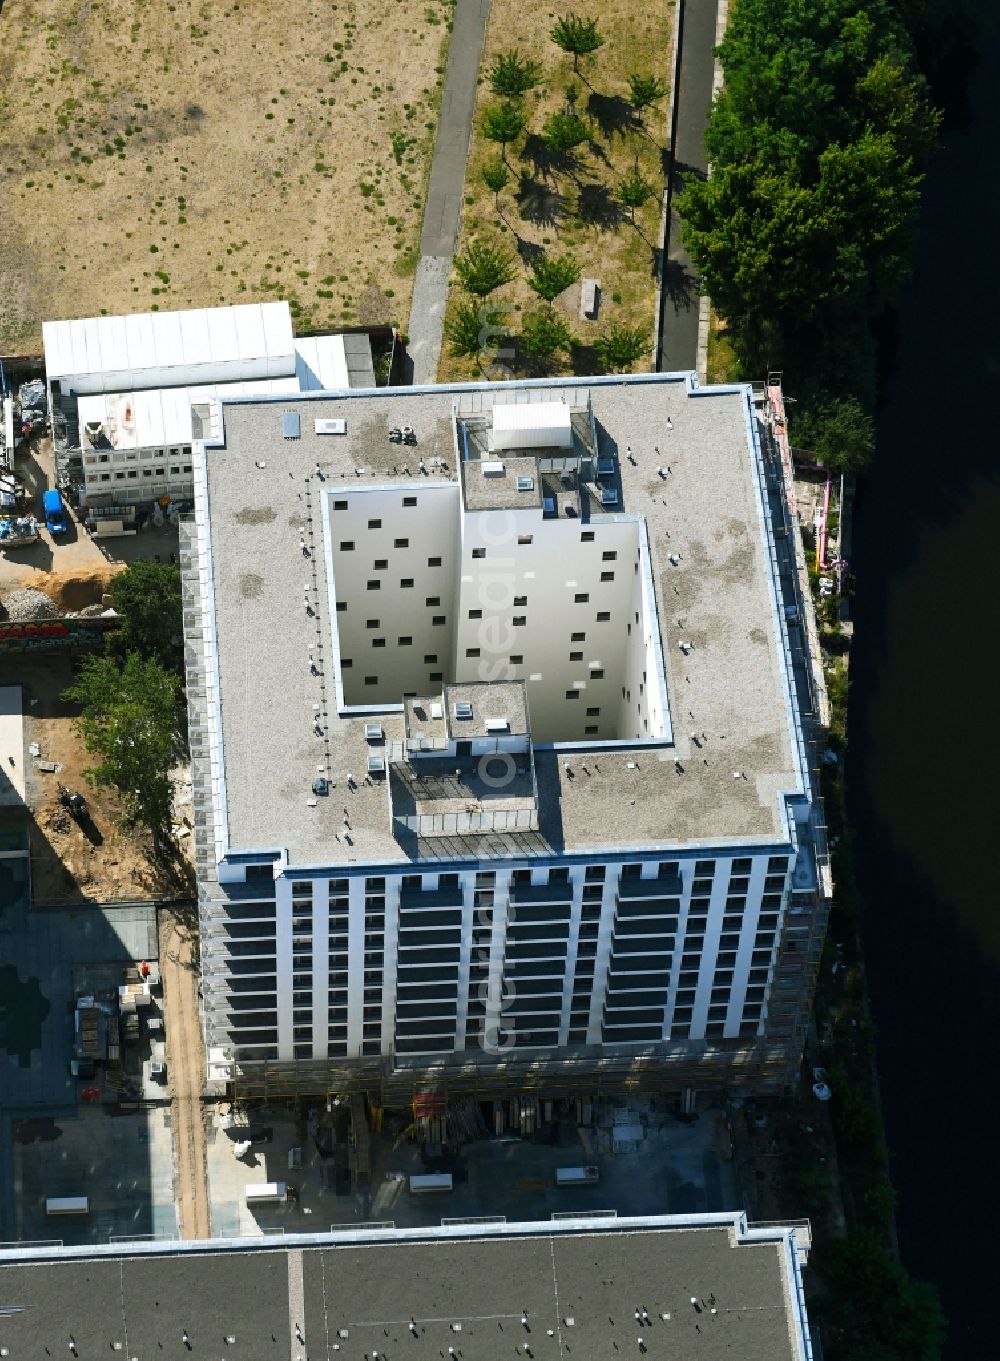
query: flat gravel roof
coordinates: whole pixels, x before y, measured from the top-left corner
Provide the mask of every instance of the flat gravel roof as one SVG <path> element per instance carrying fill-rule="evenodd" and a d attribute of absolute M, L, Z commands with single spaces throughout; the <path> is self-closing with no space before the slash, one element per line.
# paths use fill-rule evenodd
<path fill-rule="evenodd" d="M 225 446 L 207 449 L 207 505 L 229 845 L 234 852 L 286 847 L 292 867 L 402 861 L 415 856 L 517 857 L 784 841 L 782 795 L 802 791 L 792 744 L 792 703 L 767 541 L 758 465 L 747 431 L 755 417 L 746 390 L 690 391 L 684 375 L 653 380 L 597 380 L 565 387 L 591 392 L 600 456 L 615 454 L 620 471 L 621 503 L 614 512 L 645 519 L 674 741 L 672 746 L 606 747 L 589 752 L 536 751 L 540 822 L 538 833 L 474 836 L 402 846 L 392 833 L 386 783 L 364 779 L 368 752 L 363 717 L 341 718 L 336 710 L 321 498 L 342 486 L 456 480 L 452 427 L 453 389 L 387 390 L 360 395 L 225 404 Z M 292 405 L 302 410 L 301 439 L 282 439 L 281 412 Z M 319 764 L 335 785 L 330 797 L 306 803 Z M 388 744 L 403 740 L 402 714 L 378 714 Z M 418 448 L 389 444 L 388 430 L 405 424 L 415 428 Z M 314 418 L 343 418 L 346 436 L 315 435 Z M 316 576 L 316 615 L 303 610 L 303 589 Z M 322 657 L 320 678 L 307 666 L 310 646 Z M 313 732 L 316 703 L 322 703 L 322 737 Z M 344 806 L 350 808 L 350 840 L 341 837 Z"/>
<path fill-rule="evenodd" d="M 81 1361 L 113 1354 L 144 1361 L 160 1356 L 224 1361 L 351 1357 L 439 1361 L 453 1354 L 467 1361 L 499 1361 L 518 1354 L 542 1361 L 640 1354 L 639 1337 L 649 1358 L 696 1358 L 700 1361 L 797 1361 L 795 1297 L 784 1240 L 740 1244 L 730 1225 L 722 1227 L 579 1231 L 482 1237 L 319 1247 L 183 1252 L 0 1265 L 0 1336 L 11 1357 L 70 1356 L 70 1337 Z"/>

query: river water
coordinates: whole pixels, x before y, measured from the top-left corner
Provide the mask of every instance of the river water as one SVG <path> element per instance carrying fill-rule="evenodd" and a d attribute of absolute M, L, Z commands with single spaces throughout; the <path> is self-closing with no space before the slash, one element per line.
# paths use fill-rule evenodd
<path fill-rule="evenodd" d="M 913 1275 L 937 1283 L 949 1321 L 948 1361 L 1000 1357 L 996 1307 L 1000 1253 L 995 1230 L 1000 1198 L 1000 650 L 1000 16 L 998 4 L 981 0 L 980 61 L 968 77 L 966 116 L 944 138 L 927 180 L 917 269 L 899 312 L 895 349 L 883 388 L 878 461 L 858 503 L 854 551 L 858 583 L 850 708 L 849 801 L 865 915 L 865 937 L 887 1135 L 892 1154 L 901 1255 Z"/>

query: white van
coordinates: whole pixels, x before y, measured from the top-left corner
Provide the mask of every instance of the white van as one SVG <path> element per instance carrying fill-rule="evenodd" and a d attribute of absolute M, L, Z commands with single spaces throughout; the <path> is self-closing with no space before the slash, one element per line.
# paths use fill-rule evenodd
<path fill-rule="evenodd" d="M 245 1186 L 245 1200 L 248 1205 L 264 1203 L 284 1203 L 287 1198 L 286 1184 L 281 1182 L 263 1183 L 249 1184 Z"/>
<path fill-rule="evenodd" d="M 46 1215 L 87 1215 L 90 1210 L 88 1197 L 83 1195 L 75 1196 L 50 1197 L 46 1199 Z"/>

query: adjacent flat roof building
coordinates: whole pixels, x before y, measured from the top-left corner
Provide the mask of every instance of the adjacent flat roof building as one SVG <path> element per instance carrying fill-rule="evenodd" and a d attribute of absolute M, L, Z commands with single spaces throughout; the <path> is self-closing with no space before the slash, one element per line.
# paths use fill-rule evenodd
<path fill-rule="evenodd" d="M 549 1361 L 571 1354 L 587 1358 L 640 1352 L 651 1357 L 699 1356 L 708 1361 L 808 1361 L 812 1355 L 800 1273 L 802 1235 L 790 1228 L 748 1226 L 740 1214 L 637 1220 L 600 1220 L 454 1227 L 422 1231 L 342 1231 L 332 1235 L 208 1243 L 118 1245 L 107 1249 L 12 1248 L 0 1253 L 0 1329 L 8 1355 L 96 1356 L 116 1351 L 127 1357 L 191 1354 L 286 1361 L 307 1355 L 312 1358 L 410 1356 L 419 1361 L 455 1356 L 501 1361 L 516 1352 Z"/>
<path fill-rule="evenodd" d="M 191 448 L 194 439 L 218 439 L 221 434 L 221 400 L 247 396 L 268 397 L 375 385 L 370 342 L 366 334 L 294 337 L 289 303 L 285 301 L 43 322 L 46 374 L 60 485 L 79 490 L 81 503 L 98 519 L 106 508 L 149 504 L 163 497 L 189 501 L 193 492 Z"/>
<path fill-rule="evenodd" d="M 400 390 L 223 403 L 221 438 L 195 445 L 196 514 L 183 549 L 202 917 L 206 1033 L 216 1076 L 265 1062 L 388 1075 L 480 1069 L 495 1075 L 601 1064 L 634 1070 L 649 1061 L 679 1085 L 749 1079 L 785 1082 L 799 1053 L 828 898 L 821 812 L 812 780 L 813 705 L 795 568 L 795 542 L 778 461 L 749 388 L 699 389 L 687 374 Z"/>

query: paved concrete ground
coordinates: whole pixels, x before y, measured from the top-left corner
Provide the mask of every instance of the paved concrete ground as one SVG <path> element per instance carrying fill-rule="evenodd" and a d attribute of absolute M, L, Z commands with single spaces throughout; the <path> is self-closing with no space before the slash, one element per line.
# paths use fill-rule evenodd
<path fill-rule="evenodd" d="M 142 558 L 167 560 L 178 552 L 178 528 L 167 524 L 157 529 L 150 524 L 135 535 L 98 540 L 88 534 L 71 506 L 67 506 L 69 533 L 54 540 L 42 523 L 40 540 L 35 544 L 0 555 L 0 588 L 34 577 L 38 586 L 45 589 L 44 574 L 51 572 L 80 575 L 106 571 L 109 564 L 126 563 Z M 36 515 L 42 520 L 41 495 L 53 484 L 54 466 L 51 437 L 46 436 L 27 446 L 19 445 L 15 456 L 15 473 L 34 498 Z"/>
<path fill-rule="evenodd" d="M 510 1220 L 547 1219 L 553 1212 L 615 1210 L 620 1214 L 677 1213 L 741 1207 L 733 1163 L 719 1158 L 719 1111 L 707 1110 L 691 1125 L 661 1114 L 647 1116 L 647 1137 L 635 1153 L 612 1155 L 607 1138 L 598 1131 L 593 1153 L 585 1152 L 573 1125 L 563 1124 L 555 1146 L 514 1138 L 480 1140 L 463 1145 L 453 1171 L 454 1189 L 448 1194 L 412 1196 L 406 1180 L 411 1173 L 425 1171 L 417 1146 L 404 1140 L 396 1147 L 389 1135 L 372 1136 L 373 1174 L 370 1186 L 357 1186 L 347 1176 L 347 1146 L 335 1146 L 332 1157 L 320 1158 L 314 1143 L 285 1111 L 254 1111 L 251 1120 L 271 1132 L 271 1142 L 254 1147 L 252 1160 L 236 1160 L 232 1135 L 215 1124 L 210 1132 L 208 1161 L 214 1234 L 256 1235 L 273 1229 L 321 1231 L 336 1225 L 390 1219 L 403 1228 L 437 1225 L 443 1216 L 505 1215 Z M 298 1202 L 246 1208 L 245 1189 L 248 1184 L 281 1181 L 298 1191 Z M 556 1189 L 555 1168 L 596 1162 L 602 1175 L 598 1185 Z M 293 1145 L 302 1149 L 302 1168 L 289 1171 L 288 1151 Z"/>
<path fill-rule="evenodd" d="M 672 155 L 671 196 L 679 194 L 686 176 L 707 174 L 707 161 L 703 140 L 713 95 L 714 63 L 718 0 L 683 0 L 677 11 L 677 22 L 681 25 L 676 136 Z M 681 241 L 681 223 L 673 208 L 668 223 L 668 240 L 664 267 L 659 370 L 665 372 L 694 370 L 697 359 L 699 307 L 699 284 L 691 261 Z"/>
<path fill-rule="evenodd" d="M 19 685 L 11 686 L 0 686 L 0 808 L 7 807 L 19 808 L 25 802 L 25 757 L 24 728 L 22 708 L 23 692 Z"/>
<path fill-rule="evenodd" d="M 13 1237 L 13 1122 L 76 1111 L 78 1082 L 67 1071 L 72 1049 L 74 987 L 100 971 L 93 966 L 109 966 L 115 975 L 121 962 L 156 957 L 155 921 L 153 908 L 31 912 L 23 882 L 14 901 L 6 901 L 0 914 L 0 1176 L 0 1239 Z M 5 867 L 23 865 L 20 861 L 0 862 Z"/>
<path fill-rule="evenodd" d="M 470 142 L 479 64 L 491 0 L 457 0 L 446 71 L 420 244 L 421 256 L 417 270 L 411 307 L 408 347 L 414 384 L 435 383 L 441 350 L 443 318 L 453 253 L 460 220 L 466 163 Z"/>
<path fill-rule="evenodd" d="M 16 1127 L 13 1145 L 14 1236 L 23 1240 L 61 1239 L 66 1243 L 106 1243 L 112 1236 L 177 1237 L 173 1182 L 173 1153 L 170 1116 L 166 1104 L 115 1116 L 107 1109 L 81 1107 L 49 1120 Z M 45 1198 L 86 1194 L 91 1202 L 88 1216 L 46 1216 Z M 20 1141 L 35 1134 L 32 1143 Z"/>

